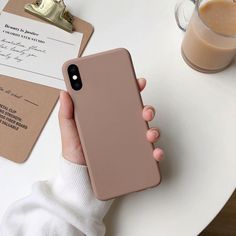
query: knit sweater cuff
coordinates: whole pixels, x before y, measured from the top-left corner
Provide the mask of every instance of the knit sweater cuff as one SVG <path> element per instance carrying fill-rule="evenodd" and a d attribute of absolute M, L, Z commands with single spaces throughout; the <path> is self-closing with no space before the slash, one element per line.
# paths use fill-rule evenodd
<path fill-rule="evenodd" d="M 61 191 L 63 187 L 63 189 L 68 191 L 72 194 L 72 193 L 78 195 L 78 194 L 83 198 L 87 198 L 88 195 L 93 195 L 92 188 L 91 190 L 91 185 L 87 166 L 76 164 L 71 162 L 67 160 L 62 156 L 60 163 L 60 166 L 58 174 L 56 177 L 54 184 L 54 190 L 56 190 Z"/>
<path fill-rule="evenodd" d="M 80 213 L 85 215 L 87 217 L 91 217 L 97 220 L 102 221 L 104 217 L 109 209 L 113 201 L 101 201 L 95 198 L 95 196 L 91 187 L 90 179 L 88 174 L 88 170 L 86 166 L 75 164 L 66 160 L 62 157 L 61 159 L 60 170 L 56 178 L 52 181 L 52 185 L 53 191 L 57 196 L 61 195 L 64 200 L 69 202 L 73 205 L 78 206 Z"/>

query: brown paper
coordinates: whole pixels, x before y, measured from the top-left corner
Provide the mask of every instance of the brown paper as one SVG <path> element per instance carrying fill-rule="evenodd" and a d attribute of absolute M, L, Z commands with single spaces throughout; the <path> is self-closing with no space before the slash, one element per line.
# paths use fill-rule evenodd
<path fill-rule="evenodd" d="M 59 93 L 59 90 L 41 85 L 36 84 L 0 75 L 0 155 L 8 159 L 18 163 L 22 163 L 27 159 L 45 124 L 49 116 L 57 101 Z"/>

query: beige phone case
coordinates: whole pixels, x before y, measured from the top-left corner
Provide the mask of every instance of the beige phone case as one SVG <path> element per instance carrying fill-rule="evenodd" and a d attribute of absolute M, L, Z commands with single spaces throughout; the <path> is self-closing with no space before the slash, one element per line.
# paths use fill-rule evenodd
<path fill-rule="evenodd" d="M 63 67 L 63 72 L 67 88 L 72 98 L 74 105 L 75 117 L 81 140 L 86 160 L 93 189 L 96 196 L 99 200 L 106 200 L 129 193 L 149 188 L 158 185 L 161 179 L 158 165 L 153 158 L 153 145 L 148 142 L 146 138 L 146 133 L 148 129 L 148 124 L 142 119 L 142 112 L 143 106 L 130 54 L 126 49 L 116 49 L 113 50 L 77 59 L 66 62 Z M 78 91 L 73 90 L 71 86 L 67 70 L 70 64 L 76 64 L 79 69 L 81 78 L 83 85 L 82 89 Z"/>

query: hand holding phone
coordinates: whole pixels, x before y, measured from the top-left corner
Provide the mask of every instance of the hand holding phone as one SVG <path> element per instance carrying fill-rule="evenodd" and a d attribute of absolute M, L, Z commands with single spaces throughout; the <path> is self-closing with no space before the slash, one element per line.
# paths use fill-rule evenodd
<path fill-rule="evenodd" d="M 63 157 L 69 161 L 76 164 L 81 165 L 86 165 L 86 161 L 83 152 L 79 135 L 74 118 L 73 103 L 69 94 L 65 91 L 61 91 L 60 97 L 60 101 L 59 120 L 61 133 L 62 149 Z M 154 143 L 158 141 L 160 137 L 160 133 L 158 128 L 154 127 L 148 130 L 146 134 L 147 139 L 150 143 Z M 148 122 L 152 121 L 155 117 L 155 109 L 149 105 L 144 107 L 142 115 L 144 120 Z M 162 160 L 164 156 L 163 150 L 159 148 L 155 148 L 153 152 L 153 158 L 158 162 Z M 141 93 L 145 88 L 146 84 L 146 79 L 138 79 L 137 80 L 139 87 Z M 112 135 L 112 132 L 109 134 Z"/>

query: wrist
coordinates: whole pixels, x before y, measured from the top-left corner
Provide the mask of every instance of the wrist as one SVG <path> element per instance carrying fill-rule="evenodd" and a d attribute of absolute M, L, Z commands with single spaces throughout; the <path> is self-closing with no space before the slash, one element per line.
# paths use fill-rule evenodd
<path fill-rule="evenodd" d="M 82 150 L 73 150 L 71 151 L 63 151 L 62 154 L 63 158 L 70 162 L 74 164 L 86 166 L 86 163 Z"/>

